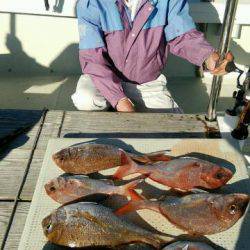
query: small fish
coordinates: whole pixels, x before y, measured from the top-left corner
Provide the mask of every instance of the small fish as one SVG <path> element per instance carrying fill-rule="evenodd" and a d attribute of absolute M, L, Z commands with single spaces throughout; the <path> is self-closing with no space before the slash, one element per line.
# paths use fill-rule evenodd
<path fill-rule="evenodd" d="M 76 175 L 64 174 L 50 181 L 45 185 L 45 189 L 48 195 L 54 200 L 59 203 L 63 204 L 68 203 L 93 194 L 106 194 L 111 195 L 116 194 L 124 196 L 130 196 L 133 200 L 137 199 L 137 194 L 134 190 L 138 184 L 142 182 L 142 180 L 136 180 L 122 186 L 115 186 L 113 182 L 109 180 L 100 180 L 92 179 L 87 176 L 81 175 Z"/>
<path fill-rule="evenodd" d="M 136 243 L 145 243 L 159 249 L 165 243 L 173 241 L 173 237 L 169 236 L 154 234 L 116 216 L 111 209 L 95 203 L 84 202 L 80 202 L 60 207 L 42 221 L 43 231 L 49 242 L 62 246 L 74 248 L 87 247 L 114 247 L 125 244 Z"/>
<path fill-rule="evenodd" d="M 206 235 L 215 234 L 226 230 L 232 227 L 244 214 L 249 202 L 249 196 L 245 194 L 226 194 L 228 195 L 218 194 L 201 193 L 199 194 L 192 194 L 181 198 L 169 196 L 163 201 L 149 201 L 145 200 L 141 201 L 132 201 L 115 212 L 118 216 L 133 211 L 143 209 L 148 209 L 156 211 L 160 213 L 168 219 L 172 223 L 182 230 L 186 231 L 190 234 L 197 235 Z"/>
<path fill-rule="evenodd" d="M 216 165 L 207 161 L 202 160 L 197 158 L 189 157 L 179 157 L 181 158 L 174 159 L 168 162 L 159 162 L 152 164 L 143 165 L 139 165 L 131 160 L 129 164 L 122 166 L 117 170 L 113 177 L 116 179 L 120 179 L 126 176 L 131 174 L 138 173 L 148 176 L 152 180 L 171 188 L 178 189 L 185 191 L 189 191 L 196 188 L 216 189 L 224 185 L 232 178 L 233 174 L 230 170 Z"/>
<path fill-rule="evenodd" d="M 183 241 L 179 241 L 174 243 L 173 243 L 163 248 L 162 250 L 215 250 L 214 248 L 210 246 L 205 243 L 201 242 L 197 242 Z"/>
<path fill-rule="evenodd" d="M 165 151 L 154 153 L 142 155 L 137 155 L 128 153 L 121 149 L 110 145 L 91 143 L 87 143 L 80 146 L 74 146 L 66 148 L 54 154 L 52 157 L 54 161 L 63 171 L 67 173 L 78 174 L 88 174 L 111 168 L 124 165 L 128 163 L 128 158 L 141 163 L 150 163 L 158 161 L 168 161 L 172 159 L 172 157 L 165 155 Z"/>

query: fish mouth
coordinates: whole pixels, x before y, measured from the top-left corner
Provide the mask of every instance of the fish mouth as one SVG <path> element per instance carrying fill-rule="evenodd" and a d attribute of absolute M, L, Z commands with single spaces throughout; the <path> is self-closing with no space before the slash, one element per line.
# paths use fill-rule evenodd
<path fill-rule="evenodd" d="M 216 175 L 217 180 L 220 182 L 221 182 L 222 185 L 225 185 L 227 183 L 232 179 L 233 175 L 232 171 L 226 168 L 222 168 L 222 171 L 218 172 Z"/>
<path fill-rule="evenodd" d="M 233 172 L 230 170 L 226 168 L 223 168 L 224 172 L 224 179 L 226 182 L 227 183 L 233 176 Z"/>
<path fill-rule="evenodd" d="M 249 204 L 250 198 L 250 196 L 246 194 L 236 194 L 237 199 L 238 201 L 241 205 L 242 210 L 244 210 L 244 212 L 247 208 Z"/>

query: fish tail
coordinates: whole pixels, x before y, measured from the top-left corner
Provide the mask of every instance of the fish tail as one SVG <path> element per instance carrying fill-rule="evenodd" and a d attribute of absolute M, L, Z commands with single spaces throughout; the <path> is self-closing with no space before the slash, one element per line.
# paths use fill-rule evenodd
<path fill-rule="evenodd" d="M 125 154 L 122 154 L 121 166 L 118 169 L 113 176 L 114 179 L 122 179 L 122 178 L 131 174 L 133 174 L 137 172 L 137 166 L 138 166 L 129 156 L 124 153 Z"/>
<path fill-rule="evenodd" d="M 144 200 L 144 199 L 145 198 L 140 195 L 134 190 L 138 185 L 139 184 L 143 182 L 143 179 L 139 179 L 139 180 L 132 181 L 124 185 L 119 187 L 119 190 L 118 194 L 119 194 L 131 197 L 131 200 L 135 201 Z"/>
<path fill-rule="evenodd" d="M 125 205 L 115 211 L 115 214 L 118 216 L 126 214 L 137 210 L 148 209 L 158 212 L 160 212 L 159 204 L 160 203 L 156 201 L 142 200 L 140 201 L 131 201 L 129 202 Z"/>

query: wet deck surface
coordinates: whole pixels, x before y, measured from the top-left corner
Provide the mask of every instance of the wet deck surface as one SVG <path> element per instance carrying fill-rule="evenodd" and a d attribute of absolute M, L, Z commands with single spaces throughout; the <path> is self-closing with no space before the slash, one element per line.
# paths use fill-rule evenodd
<path fill-rule="evenodd" d="M 101 138 L 117 138 L 121 137 L 128 138 L 205 138 L 209 136 L 218 137 L 218 123 L 214 123 L 206 124 L 204 116 L 200 115 L 143 114 L 142 113 L 132 114 L 121 114 L 112 112 L 106 113 L 95 112 L 91 113 L 68 111 L 39 111 L 17 110 L 0 110 L 0 145 L 5 136 L 22 127 L 32 124 L 31 128 L 25 133 L 20 135 L 6 146 L 0 147 L 0 245 L 4 243 L 1 249 L 17 249 L 29 209 L 35 187 L 49 138 Z M 6 230 L 9 231 L 6 239 Z"/>

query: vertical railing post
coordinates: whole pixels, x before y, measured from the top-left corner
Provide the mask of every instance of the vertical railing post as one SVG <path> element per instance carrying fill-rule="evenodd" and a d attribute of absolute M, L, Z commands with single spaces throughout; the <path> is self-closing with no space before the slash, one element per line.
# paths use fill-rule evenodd
<path fill-rule="evenodd" d="M 222 31 L 220 39 L 219 50 L 217 51 L 221 54 L 222 58 L 228 51 L 228 50 L 230 43 L 236 12 L 237 7 L 238 3 L 238 0 L 227 0 L 226 2 L 226 6 L 225 10 L 223 23 L 222 27 Z M 216 116 L 217 104 L 221 89 L 221 85 L 222 83 L 223 77 L 219 76 L 214 76 L 213 79 L 210 97 L 208 107 L 207 115 L 206 117 L 208 121 L 212 121 L 216 120 Z"/>

